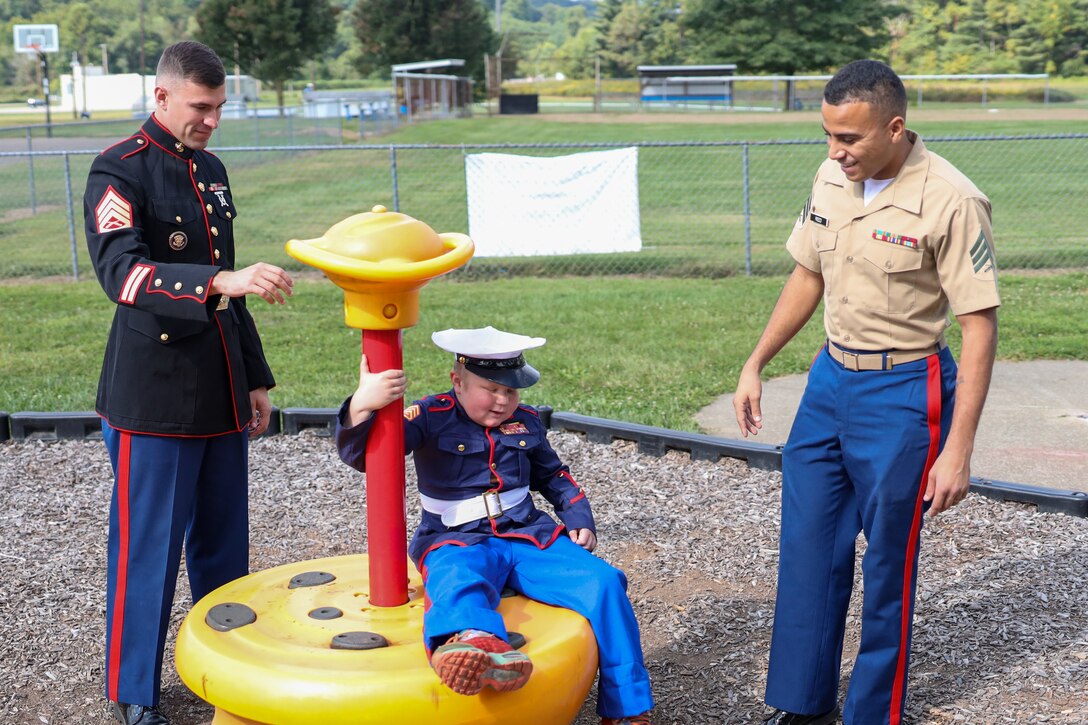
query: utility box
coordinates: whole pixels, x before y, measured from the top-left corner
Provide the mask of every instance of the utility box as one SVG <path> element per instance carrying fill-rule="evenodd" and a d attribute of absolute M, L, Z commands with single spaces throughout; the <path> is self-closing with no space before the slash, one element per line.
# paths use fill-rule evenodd
<path fill-rule="evenodd" d="M 499 100 L 499 106 L 500 114 L 504 115 L 515 114 L 537 114 L 539 110 L 538 99 L 538 94 L 501 94 Z"/>

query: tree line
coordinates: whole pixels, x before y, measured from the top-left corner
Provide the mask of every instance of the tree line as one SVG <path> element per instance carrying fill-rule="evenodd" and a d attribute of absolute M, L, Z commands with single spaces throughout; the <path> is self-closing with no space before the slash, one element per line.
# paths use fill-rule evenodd
<path fill-rule="evenodd" d="M 61 48 L 52 64 L 66 68 L 71 58 L 90 65 L 107 65 L 110 73 L 152 72 L 163 47 L 179 39 L 195 38 L 216 48 L 228 66 L 272 84 L 281 100 L 285 84 L 295 81 L 329 82 L 388 77 L 391 64 L 445 58 L 464 58 L 466 74 L 483 81 L 486 55 L 500 60 L 501 76 L 634 77 L 638 65 L 735 63 L 739 74 L 825 73 L 861 56 L 885 60 L 903 74 L 1046 73 L 1063 76 L 1084 76 L 1088 54 L 1088 0 L 836 0 L 835 4 L 821 0 L 0 0 L 0 18 L 10 38 L 13 23 L 58 24 Z M 9 47 L 0 52 L 0 84 L 21 87 L 32 85 L 35 65 Z"/>

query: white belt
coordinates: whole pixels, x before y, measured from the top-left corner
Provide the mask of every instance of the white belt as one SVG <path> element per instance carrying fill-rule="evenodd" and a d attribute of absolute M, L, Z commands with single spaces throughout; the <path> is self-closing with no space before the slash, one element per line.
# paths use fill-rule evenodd
<path fill-rule="evenodd" d="M 486 518 L 493 519 L 503 514 L 505 510 L 511 509 L 528 497 L 529 491 L 528 486 L 500 492 L 491 491 L 470 499 L 454 501 L 439 499 L 420 494 L 423 509 L 440 517 L 445 526 L 452 527 Z"/>

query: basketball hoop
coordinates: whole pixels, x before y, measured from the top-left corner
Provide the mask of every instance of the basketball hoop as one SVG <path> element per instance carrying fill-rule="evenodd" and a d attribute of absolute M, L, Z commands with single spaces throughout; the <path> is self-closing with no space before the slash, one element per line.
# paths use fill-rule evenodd
<path fill-rule="evenodd" d="M 59 39 L 58 26 L 54 24 L 15 24 L 13 30 L 14 48 L 16 52 L 28 55 L 40 56 L 45 53 L 55 53 L 59 51 Z"/>

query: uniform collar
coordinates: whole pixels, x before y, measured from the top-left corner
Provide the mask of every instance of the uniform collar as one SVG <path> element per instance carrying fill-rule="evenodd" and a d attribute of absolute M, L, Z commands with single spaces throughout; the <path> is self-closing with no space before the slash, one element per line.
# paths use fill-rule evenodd
<path fill-rule="evenodd" d="M 829 159 L 826 163 L 832 167 L 828 181 L 842 187 L 850 194 L 859 217 L 872 213 L 888 206 L 895 206 L 913 214 L 920 213 L 925 184 L 930 164 L 930 157 L 920 136 L 915 132 L 907 130 L 908 139 L 912 142 L 911 148 L 892 184 L 880 192 L 871 204 L 866 206 L 864 202 L 864 182 L 851 182 L 845 175 L 837 163 Z"/>
<path fill-rule="evenodd" d="M 144 124 L 142 128 L 143 134 L 148 137 L 151 142 L 165 151 L 180 158 L 188 160 L 192 158 L 193 150 L 180 141 L 155 118 L 153 113 Z"/>
<path fill-rule="evenodd" d="M 891 199 L 890 204 L 913 214 L 920 213 L 925 185 L 930 164 L 930 157 L 921 138 L 917 133 L 907 130 L 908 138 L 912 143 L 912 147 L 908 155 L 890 187 L 891 191 Z"/>

